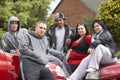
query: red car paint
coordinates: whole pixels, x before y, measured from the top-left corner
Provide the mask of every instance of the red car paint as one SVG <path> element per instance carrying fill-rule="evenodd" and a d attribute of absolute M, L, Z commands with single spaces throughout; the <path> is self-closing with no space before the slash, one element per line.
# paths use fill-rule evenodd
<path fill-rule="evenodd" d="M 13 54 L 5 52 L 4 53 L 1 49 L 0 51 L 0 80 L 16 80 L 20 77 L 19 74 L 19 54 Z M 63 79 L 66 77 L 63 75 L 58 75 L 56 71 L 56 67 L 58 66 L 54 64 L 49 62 L 46 66 L 50 69 L 54 76 L 58 79 Z"/>
<path fill-rule="evenodd" d="M 18 75 L 19 71 L 19 54 L 13 54 L 5 52 L 4 53 L 1 49 L 0 51 L 0 80 L 17 80 L 19 77 L 19 73 Z M 120 61 L 117 62 L 119 63 L 109 64 L 111 65 L 101 66 L 100 69 L 100 80 L 109 80 L 113 79 L 120 78 Z M 56 67 L 58 66 L 52 63 L 49 63 L 47 64 L 49 69 L 50 69 L 53 74 L 54 75 L 55 75 L 57 79 L 64 79 L 65 76 L 59 76 L 56 71 Z"/>
<path fill-rule="evenodd" d="M 4 52 L 1 50 L 0 51 L 0 77 L 1 75 L 0 80 L 16 80 L 18 77 L 18 55 L 8 53 Z"/>
<path fill-rule="evenodd" d="M 100 67 L 100 80 L 109 80 L 119 78 L 119 80 L 120 80 L 120 61 L 116 62 L 118 63 L 115 63 L 103 66 Z"/>
<path fill-rule="evenodd" d="M 53 76 L 54 74 L 56 78 L 59 79 L 64 79 L 65 77 L 65 75 L 59 75 L 56 71 L 57 67 L 58 66 L 50 62 L 47 62 L 49 63 L 45 66 L 48 67 L 53 74 Z"/>

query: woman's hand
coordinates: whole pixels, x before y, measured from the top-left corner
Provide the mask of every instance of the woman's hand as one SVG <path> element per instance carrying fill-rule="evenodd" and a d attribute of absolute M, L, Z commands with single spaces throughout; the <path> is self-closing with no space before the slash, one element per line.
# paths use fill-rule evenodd
<path fill-rule="evenodd" d="M 93 51 L 92 47 L 91 49 L 90 47 L 87 52 L 90 53 L 94 52 Z"/>
<path fill-rule="evenodd" d="M 66 59 L 67 61 L 69 57 L 69 53 L 67 53 L 66 55 Z"/>
<path fill-rule="evenodd" d="M 72 52 L 72 49 L 71 49 L 67 52 L 66 56 L 66 60 L 68 60 L 71 52 Z"/>

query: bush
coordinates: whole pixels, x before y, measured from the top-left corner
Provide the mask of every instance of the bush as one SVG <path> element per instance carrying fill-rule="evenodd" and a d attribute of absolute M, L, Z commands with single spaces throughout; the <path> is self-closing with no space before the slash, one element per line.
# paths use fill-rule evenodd
<path fill-rule="evenodd" d="M 2 30 L 4 29 L 0 28 L 0 47 L 2 47 L 1 43 L 2 39 L 2 35 L 6 32 Z"/>

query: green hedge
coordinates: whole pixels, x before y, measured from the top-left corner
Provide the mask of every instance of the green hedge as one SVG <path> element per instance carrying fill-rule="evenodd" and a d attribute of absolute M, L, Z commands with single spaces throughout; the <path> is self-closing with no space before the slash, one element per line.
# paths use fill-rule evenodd
<path fill-rule="evenodd" d="M 5 30 L 4 32 L 2 28 L 0 28 L 0 48 L 1 46 L 1 42 L 2 36 L 5 32 Z"/>
<path fill-rule="evenodd" d="M 117 53 L 120 57 L 120 49 Z"/>

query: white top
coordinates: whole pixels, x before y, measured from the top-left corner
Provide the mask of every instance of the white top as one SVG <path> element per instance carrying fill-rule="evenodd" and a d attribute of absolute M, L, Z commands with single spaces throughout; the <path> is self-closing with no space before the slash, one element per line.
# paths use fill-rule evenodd
<path fill-rule="evenodd" d="M 55 32 L 56 39 L 57 43 L 56 46 L 56 50 L 62 51 L 63 52 L 64 51 L 63 47 L 64 41 L 65 32 L 65 28 L 63 26 L 62 28 L 56 27 Z"/>

